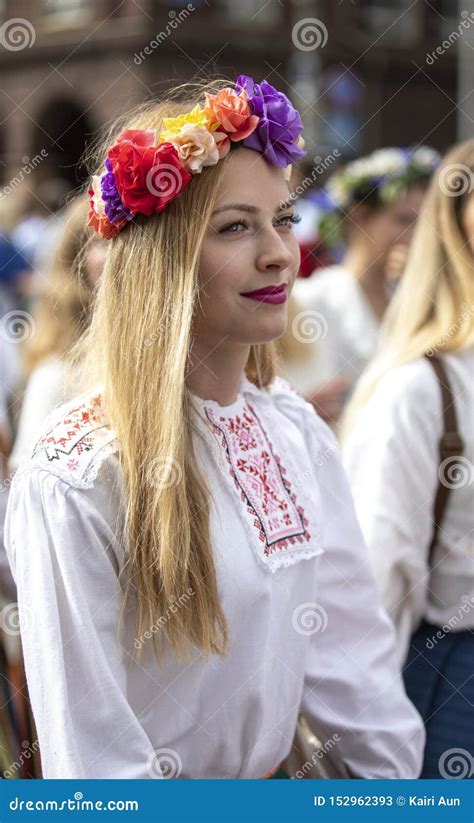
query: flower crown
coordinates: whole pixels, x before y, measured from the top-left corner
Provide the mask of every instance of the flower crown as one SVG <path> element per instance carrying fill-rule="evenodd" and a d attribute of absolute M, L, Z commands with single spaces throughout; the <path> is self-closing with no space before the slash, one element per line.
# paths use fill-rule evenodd
<path fill-rule="evenodd" d="M 113 238 L 138 214 L 150 215 L 163 211 L 171 200 L 178 196 L 189 183 L 193 175 L 201 173 L 203 167 L 214 165 L 228 154 L 231 148 L 241 145 L 261 152 L 268 162 L 285 170 L 285 178 L 289 179 L 292 164 L 304 156 L 301 117 L 285 94 L 278 91 L 266 81 L 256 85 L 251 77 L 239 75 L 234 88 L 227 87 L 214 94 L 205 93 L 205 106 L 197 104 L 190 112 L 174 117 L 164 118 L 158 138 L 155 130 L 131 129 L 122 132 L 113 146 L 108 150 L 103 174 L 94 176 L 89 189 L 91 210 L 88 223 L 104 238 Z"/>
<path fill-rule="evenodd" d="M 349 208 L 357 203 L 375 199 L 382 205 L 392 202 L 399 197 L 403 190 L 413 185 L 427 183 L 441 160 L 440 154 L 433 149 L 423 146 L 412 150 L 399 148 L 378 149 L 368 156 L 349 162 L 342 171 L 334 173 L 329 179 L 324 189 L 318 193 L 317 205 L 323 213 L 318 222 L 321 239 L 329 246 L 337 245 L 341 240 L 341 220 Z"/>

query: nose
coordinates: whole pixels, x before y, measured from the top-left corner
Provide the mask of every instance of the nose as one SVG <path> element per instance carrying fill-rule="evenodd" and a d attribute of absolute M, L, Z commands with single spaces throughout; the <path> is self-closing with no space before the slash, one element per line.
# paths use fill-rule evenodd
<path fill-rule="evenodd" d="M 258 271 L 265 272 L 278 272 L 288 268 L 296 268 L 298 265 L 299 247 L 296 238 L 292 238 L 291 242 L 287 244 L 281 234 L 271 226 L 263 228 L 259 234 L 259 244 L 256 263 Z"/>

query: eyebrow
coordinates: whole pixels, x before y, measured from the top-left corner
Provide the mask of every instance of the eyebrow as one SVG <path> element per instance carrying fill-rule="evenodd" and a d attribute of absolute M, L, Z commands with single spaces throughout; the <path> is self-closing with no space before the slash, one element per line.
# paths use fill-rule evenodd
<path fill-rule="evenodd" d="M 252 205 L 241 203 L 234 203 L 226 205 L 214 210 L 212 215 L 215 215 L 225 211 L 232 210 L 242 211 L 242 212 L 254 214 L 258 213 L 260 209 Z M 286 201 L 278 205 L 274 212 L 275 214 L 288 209 L 294 204 L 293 198 Z"/>

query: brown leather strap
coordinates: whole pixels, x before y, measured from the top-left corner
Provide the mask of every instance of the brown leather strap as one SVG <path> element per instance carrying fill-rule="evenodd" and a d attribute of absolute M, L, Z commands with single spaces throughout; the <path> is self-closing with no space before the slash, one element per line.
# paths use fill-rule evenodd
<path fill-rule="evenodd" d="M 458 430 L 457 416 L 454 399 L 449 380 L 442 360 L 436 356 L 426 354 L 426 358 L 433 368 L 441 390 L 443 417 L 443 433 L 439 443 L 440 466 L 439 471 L 439 483 L 435 500 L 433 517 L 434 521 L 434 527 L 429 550 L 429 560 L 430 566 L 434 548 L 451 489 L 448 472 L 452 472 L 456 462 L 454 458 L 463 454 L 464 444 Z"/>

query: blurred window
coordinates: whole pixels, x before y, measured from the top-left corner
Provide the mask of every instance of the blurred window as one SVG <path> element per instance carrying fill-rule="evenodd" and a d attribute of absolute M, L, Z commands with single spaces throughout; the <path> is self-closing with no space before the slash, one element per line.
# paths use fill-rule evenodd
<path fill-rule="evenodd" d="M 230 22 L 237 24 L 260 25 L 275 25 L 279 23 L 282 18 L 282 6 L 274 0 L 245 0 L 219 0 L 216 4 L 216 8 L 219 12 L 219 16 L 223 17 Z"/>
<path fill-rule="evenodd" d="M 68 25 L 82 22 L 89 19 L 92 14 L 92 4 L 91 0 L 43 0 L 43 14 L 46 23 L 54 25 Z"/>
<path fill-rule="evenodd" d="M 422 30 L 422 16 L 413 0 L 361 0 L 358 9 L 359 27 L 370 37 L 380 38 L 380 45 L 391 43 L 408 47 L 421 38 Z"/>

